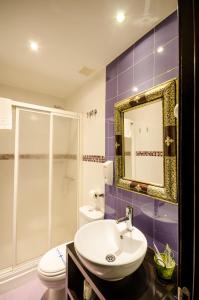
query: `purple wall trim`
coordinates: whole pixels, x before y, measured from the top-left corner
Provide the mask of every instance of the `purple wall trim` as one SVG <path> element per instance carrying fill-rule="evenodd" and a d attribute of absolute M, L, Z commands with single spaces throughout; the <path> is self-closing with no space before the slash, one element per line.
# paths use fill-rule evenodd
<path fill-rule="evenodd" d="M 165 81 L 178 76 L 178 67 L 179 63 L 178 52 L 178 22 L 177 13 L 175 12 L 167 18 L 127 50 L 111 63 L 107 66 L 106 73 L 106 121 L 105 125 L 106 131 L 106 160 L 114 160 L 114 103 L 120 100 L 152 87 Z M 178 212 L 177 205 L 162 202 L 146 196 L 116 188 L 114 185 L 105 187 L 105 218 L 117 218 L 125 215 L 125 207 L 131 203 L 134 208 L 134 225 L 144 232 L 148 241 L 148 245 L 152 247 L 153 240 L 162 251 L 165 244 L 169 243 L 175 253 L 177 259 L 178 243 Z M 158 54 L 157 50 L 160 46 L 165 49 Z M 134 91 L 135 86 L 139 91 Z"/>

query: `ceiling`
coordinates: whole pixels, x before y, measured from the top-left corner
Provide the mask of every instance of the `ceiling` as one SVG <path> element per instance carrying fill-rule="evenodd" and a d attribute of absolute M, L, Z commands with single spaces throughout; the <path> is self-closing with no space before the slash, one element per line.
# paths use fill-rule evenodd
<path fill-rule="evenodd" d="M 13 0 L 0 0 L 0 84 L 4 84 L 39 92 L 58 97 L 65 98 L 80 86 L 86 82 L 95 73 L 103 68 L 154 26 L 176 9 L 177 5 L 177 0 L 119 0 Z M 126 20 L 120 24 L 116 22 L 115 15 L 119 9 L 125 10 Z M 28 47 L 29 40 L 36 40 L 39 44 L 40 48 L 37 53 L 32 52 Z M 78 72 L 85 67 L 93 70 L 92 75 L 86 76 Z"/>

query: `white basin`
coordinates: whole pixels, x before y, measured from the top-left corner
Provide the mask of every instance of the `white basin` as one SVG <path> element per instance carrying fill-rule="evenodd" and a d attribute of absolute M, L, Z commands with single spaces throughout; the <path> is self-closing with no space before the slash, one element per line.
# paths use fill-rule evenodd
<path fill-rule="evenodd" d="M 126 231 L 127 227 L 126 223 L 124 222 L 117 224 L 115 220 L 99 220 L 82 226 L 76 233 L 74 240 L 74 245 L 78 256 L 87 269 L 99 277 L 106 280 L 117 280 L 121 279 L 137 270 L 141 264 L 145 256 L 147 248 L 147 241 L 142 232 L 135 227 L 134 226 L 132 232 Z"/>

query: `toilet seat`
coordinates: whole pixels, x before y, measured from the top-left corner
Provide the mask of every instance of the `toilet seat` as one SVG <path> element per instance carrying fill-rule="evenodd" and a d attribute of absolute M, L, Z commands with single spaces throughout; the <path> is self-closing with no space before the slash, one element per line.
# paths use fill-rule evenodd
<path fill-rule="evenodd" d="M 38 270 L 40 274 L 41 275 L 45 277 L 45 276 L 48 277 L 55 277 L 63 275 L 65 276 L 66 271 L 64 270 L 61 272 L 50 273 L 41 271 L 38 267 Z"/>
<path fill-rule="evenodd" d="M 58 295 L 60 290 L 64 289 L 65 285 L 66 275 L 66 263 L 67 265 L 66 256 L 66 245 L 72 242 L 68 242 L 55 247 L 47 252 L 41 259 L 38 265 L 37 272 L 38 270 L 38 275 L 41 281 L 49 290 L 53 291 L 54 294 L 53 299 L 60 299 L 57 295 L 55 298 L 55 294 L 58 293 Z"/>
<path fill-rule="evenodd" d="M 39 274 L 43 277 L 49 278 L 49 277 L 53 278 L 54 277 L 65 277 L 66 267 L 66 247 L 67 243 L 64 243 L 64 244 L 57 246 L 47 252 L 41 259 L 38 266 L 38 270 Z"/>

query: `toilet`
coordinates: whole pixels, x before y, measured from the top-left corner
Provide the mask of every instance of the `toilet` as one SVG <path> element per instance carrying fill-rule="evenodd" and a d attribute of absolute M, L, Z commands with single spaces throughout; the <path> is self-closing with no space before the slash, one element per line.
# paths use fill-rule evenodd
<path fill-rule="evenodd" d="M 66 245 L 72 242 L 68 242 L 57 246 L 53 248 L 43 255 L 39 263 L 37 268 L 38 276 L 42 282 L 48 289 L 41 299 L 45 300 L 61 300 L 65 299 L 65 291 L 66 269 L 67 262 L 66 259 Z M 104 219 L 104 214 L 102 211 L 94 209 L 91 205 L 87 205 L 79 208 L 79 227 L 83 226 L 83 225 L 96 220 Z"/>
<path fill-rule="evenodd" d="M 86 205 L 79 208 L 79 227 L 83 226 L 85 224 L 98 220 L 104 219 L 104 213 L 100 210 L 94 208 L 94 207 L 90 205 Z"/>

